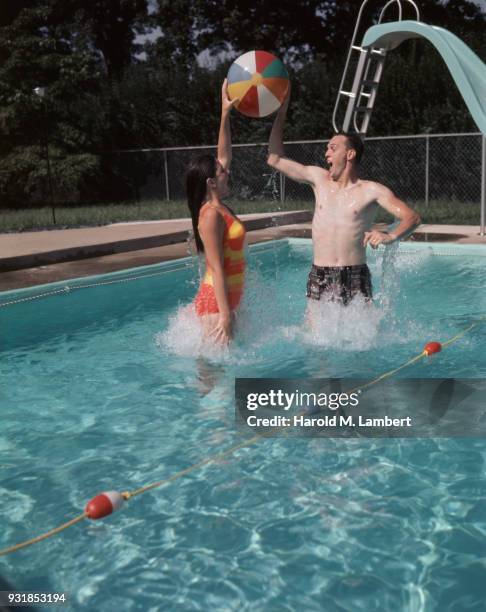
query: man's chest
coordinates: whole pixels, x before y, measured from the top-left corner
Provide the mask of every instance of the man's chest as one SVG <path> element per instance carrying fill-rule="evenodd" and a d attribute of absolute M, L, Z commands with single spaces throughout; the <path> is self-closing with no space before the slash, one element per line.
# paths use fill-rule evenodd
<path fill-rule="evenodd" d="M 316 194 L 316 205 L 314 217 L 314 224 L 319 225 L 323 224 L 330 225 L 341 225 L 360 224 L 369 220 L 374 213 L 374 202 L 361 190 L 357 188 L 337 191 L 323 190 Z"/>

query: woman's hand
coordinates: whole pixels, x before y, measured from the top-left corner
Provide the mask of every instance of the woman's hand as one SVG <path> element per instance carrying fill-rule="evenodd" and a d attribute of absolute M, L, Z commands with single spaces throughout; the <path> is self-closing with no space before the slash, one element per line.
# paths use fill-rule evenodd
<path fill-rule="evenodd" d="M 214 337 L 214 340 L 217 344 L 228 345 L 233 338 L 233 334 L 234 314 L 230 313 L 229 315 L 219 315 L 218 321 L 216 326 L 208 335 Z"/>
<path fill-rule="evenodd" d="M 226 77 L 222 86 L 222 114 L 229 113 L 232 107 L 239 102 L 239 98 L 237 98 L 230 100 L 228 93 L 228 85 Z"/>

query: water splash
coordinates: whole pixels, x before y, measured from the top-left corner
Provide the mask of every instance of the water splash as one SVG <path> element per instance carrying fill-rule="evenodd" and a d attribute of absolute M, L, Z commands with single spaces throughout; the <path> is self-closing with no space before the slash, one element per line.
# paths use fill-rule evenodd
<path fill-rule="evenodd" d="M 270 197 L 273 204 L 272 208 L 277 212 L 281 212 L 282 208 L 281 203 L 285 199 L 284 188 L 284 177 L 277 170 L 273 170 L 269 173 L 262 174 L 268 179 L 266 182 L 263 189 L 263 197 Z M 279 265 L 276 247 L 274 247 L 274 268 L 275 280 L 278 281 Z M 271 219 L 271 228 L 276 230 L 278 227 L 278 219 L 277 215 L 273 215 Z M 279 177 L 279 181 L 277 181 L 277 177 Z"/>
<path fill-rule="evenodd" d="M 202 338 L 200 323 L 192 305 L 182 307 L 170 317 L 168 328 L 157 335 L 156 342 L 163 349 L 176 355 L 190 358 L 205 357 L 219 363 L 247 364 L 267 359 L 274 351 L 284 360 L 291 354 L 305 352 L 308 345 L 349 353 L 407 343 L 412 339 L 424 336 L 423 326 L 412 317 L 405 319 L 397 314 L 400 304 L 408 298 L 401 293 L 400 283 L 403 270 L 399 271 L 397 245 L 393 244 L 370 255 L 374 286 L 374 300 L 371 304 L 358 294 L 347 306 L 324 300 L 314 301 L 305 299 L 305 283 L 308 270 L 306 262 L 298 262 L 298 269 L 291 269 L 277 258 L 278 253 L 267 253 L 267 264 L 271 262 L 270 267 L 263 265 L 263 261 L 251 261 L 246 279 L 244 296 L 237 313 L 234 340 L 227 349 L 213 344 L 211 338 Z M 274 268 L 281 265 L 280 274 L 276 274 Z"/>
<path fill-rule="evenodd" d="M 381 262 L 381 271 L 380 275 L 381 285 L 380 293 L 375 296 L 380 306 L 387 315 L 393 313 L 396 300 L 399 295 L 400 281 L 400 277 L 397 271 L 397 260 L 398 256 L 399 242 L 395 242 L 384 247 Z"/>
<path fill-rule="evenodd" d="M 277 175 L 279 174 L 277 170 L 274 170 L 269 173 L 264 173 L 262 176 L 267 179 L 263 188 L 262 197 L 266 198 L 270 197 L 273 202 L 280 200 L 281 195 L 279 187 L 277 184 Z"/>
<path fill-rule="evenodd" d="M 177 356 L 185 358 L 196 358 L 201 357 L 218 363 L 227 361 L 230 355 L 230 347 L 214 343 L 212 338 L 204 335 L 202 329 L 199 317 L 196 313 L 193 303 L 188 305 L 180 307 L 169 319 L 169 323 L 166 330 L 155 335 L 155 342 L 158 347 Z"/>
<path fill-rule="evenodd" d="M 305 317 L 305 326 L 301 327 L 300 337 L 303 342 L 314 345 L 348 351 L 366 350 L 377 346 L 381 343 L 380 336 L 380 326 L 385 314 L 383 310 L 368 302 L 362 296 L 356 296 L 347 306 L 334 302 L 323 300 L 317 301 L 309 300 Z"/>

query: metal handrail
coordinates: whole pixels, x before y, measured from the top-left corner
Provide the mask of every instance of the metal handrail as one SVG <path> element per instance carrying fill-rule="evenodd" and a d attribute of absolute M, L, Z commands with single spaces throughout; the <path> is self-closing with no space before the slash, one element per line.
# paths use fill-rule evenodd
<path fill-rule="evenodd" d="M 361 48 L 355 46 L 355 43 L 358 32 L 363 11 L 369 0 L 364 0 L 360 7 L 347 57 L 338 91 L 338 93 L 334 107 L 332 118 L 332 125 L 335 132 L 339 131 L 337 124 L 337 112 L 343 93 L 343 88 L 346 78 L 353 50 L 361 50 Z M 399 21 L 402 21 L 402 11 L 401 0 L 389 0 L 381 11 L 378 23 L 380 24 L 386 11 L 390 4 L 397 3 L 399 12 Z M 412 4 L 416 12 L 417 17 L 417 21 L 420 21 L 420 12 L 414 0 L 403 0 Z"/>
<path fill-rule="evenodd" d="M 389 1 L 382 10 L 379 17 L 378 22 L 380 25 L 385 12 L 390 4 L 394 3 L 398 3 L 399 19 L 397 20 L 402 21 L 402 11 L 401 0 L 389 0 Z M 420 22 L 420 12 L 418 7 L 416 3 L 412 0 L 403 0 L 410 3 L 414 7 L 416 14 L 416 20 Z"/>
<path fill-rule="evenodd" d="M 363 10 L 368 1 L 369 0 L 364 0 L 359 10 L 359 11 L 355 26 L 345 65 L 341 81 L 339 86 L 338 93 L 335 104 L 332 117 L 332 122 L 335 132 L 338 132 L 339 130 L 336 123 L 336 119 L 337 111 L 342 94 L 343 87 L 346 77 L 354 45 L 359 27 L 360 22 Z"/>
<path fill-rule="evenodd" d="M 388 7 L 393 3 L 397 3 L 398 5 L 398 15 L 399 13 L 398 21 L 402 21 L 402 8 L 400 0 L 389 0 L 381 12 L 378 20 L 378 24 L 381 24 L 384 15 Z"/>

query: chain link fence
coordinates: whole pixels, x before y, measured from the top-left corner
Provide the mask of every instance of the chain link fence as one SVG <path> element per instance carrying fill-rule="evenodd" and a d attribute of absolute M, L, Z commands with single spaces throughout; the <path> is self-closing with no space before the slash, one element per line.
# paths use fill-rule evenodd
<path fill-rule="evenodd" d="M 479 213 L 482 181 L 482 135 L 478 133 L 448 135 L 444 134 L 401 137 L 367 138 L 365 145 L 365 152 L 361 166 L 362 177 L 383 183 L 391 188 L 401 198 L 409 202 L 430 205 L 435 201 L 445 201 L 476 205 Z M 130 187 L 131 196 L 134 201 L 153 198 L 171 200 L 185 200 L 185 172 L 190 159 L 199 154 L 210 152 L 215 153 L 215 147 L 194 147 L 121 151 L 111 156 L 111 163 L 117 166 L 117 174 L 123 176 Z M 314 201 L 314 195 L 309 187 L 281 177 L 266 165 L 267 144 L 233 145 L 232 182 L 232 198 L 240 200 Z M 291 142 L 285 144 L 285 156 L 307 165 L 325 165 L 324 157 L 327 140 Z"/>

